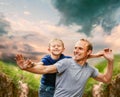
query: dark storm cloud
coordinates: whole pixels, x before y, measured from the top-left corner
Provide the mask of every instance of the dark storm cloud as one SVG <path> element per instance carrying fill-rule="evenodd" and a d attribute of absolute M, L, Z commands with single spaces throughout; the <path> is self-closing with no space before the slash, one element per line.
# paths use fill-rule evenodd
<path fill-rule="evenodd" d="M 28 44 L 24 44 L 23 47 L 24 51 L 21 51 L 22 53 L 34 55 L 41 55 L 46 53 L 43 52 L 36 52 L 34 48 Z"/>
<path fill-rule="evenodd" d="M 3 14 L 1 12 L 0 14 L 0 36 L 1 36 L 8 33 L 9 30 L 11 29 L 10 24 L 6 19 L 5 21 L 5 18 Z"/>
<path fill-rule="evenodd" d="M 5 52 L 1 54 L 1 58 L 0 59 L 7 62 L 15 62 L 15 54 L 6 52 Z"/>
<path fill-rule="evenodd" d="M 7 46 L 0 44 L 0 49 L 5 49 Z"/>
<path fill-rule="evenodd" d="M 33 47 L 28 44 L 23 44 L 22 49 L 23 47 L 23 50 L 19 50 L 18 52 L 25 55 L 27 57 L 31 59 L 37 60 L 41 55 L 45 55 L 47 53 L 43 52 L 40 52 L 36 51 Z"/>
<path fill-rule="evenodd" d="M 118 10 L 120 6 L 120 0 L 52 0 L 52 2 L 56 9 L 61 13 L 61 17 L 60 24 L 68 25 L 75 24 L 80 25 L 82 26 L 82 30 L 81 28 L 80 32 L 83 32 L 87 34 L 88 35 L 90 35 L 91 30 L 95 27 L 95 26 L 100 25 L 103 27 L 106 32 L 110 33 L 110 32 L 112 28 L 120 23 L 120 14 L 116 14 L 116 10 Z"/>

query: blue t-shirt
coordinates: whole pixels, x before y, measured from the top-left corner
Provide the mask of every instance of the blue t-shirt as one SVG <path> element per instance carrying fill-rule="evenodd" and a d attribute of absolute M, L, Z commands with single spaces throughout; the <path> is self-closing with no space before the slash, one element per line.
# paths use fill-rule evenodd
<path fill-rule="evenodd" d="M 54 74 L 46 74 L 42 75 L 41 82 L 41 84 L 50 86 L 55 87 L 55 85 L 56 73 L 52 73 Z M 72 58 L 70 56 L 66 56 L 62 54 L 61 54 L 60 58 L 56 60 L 52 59 L 50 55 L 47 55 L 41 59 L 41 63 L 42 61 L 44 65 L 52 65 L 56 63 L 58 61 L 65 58 Z"/>

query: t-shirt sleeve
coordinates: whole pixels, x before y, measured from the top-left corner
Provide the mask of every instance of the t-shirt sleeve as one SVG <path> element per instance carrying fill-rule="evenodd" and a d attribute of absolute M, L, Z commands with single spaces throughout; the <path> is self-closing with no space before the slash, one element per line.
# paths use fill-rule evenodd
<path fill-rule="evenodd" d="M 69 64 L 68 63 L 68 59 L 63 59 L 59 61 L 54 64 L 56 67 L 58 71 L 58 73 L 62 73 L 63 72 L 67 69 Z"/>
<path fill-rule="evenodd" d="M 48 63 L 49 59 L 48 55 L 45 56 L 39 61 L 43 63 L 43 65 L 47 65 L 49 62 Z"/>
<path fill-rule="evenodd" d="M 99 73 L 98 70 L 99 69 L 93 68 L 93 71 L 91 77 L 95 78 L 96 77 L 97 77 Z"/>
<path fill-rule="evenodd" d="M 46 58 L 42 58 L 40 61 L 44 64 L 46 64 Z"/>

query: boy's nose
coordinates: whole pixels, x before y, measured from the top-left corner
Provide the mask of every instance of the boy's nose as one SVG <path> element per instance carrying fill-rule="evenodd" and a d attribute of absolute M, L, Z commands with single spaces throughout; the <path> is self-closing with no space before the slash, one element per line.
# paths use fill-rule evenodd
<path fill-rule="evenodd" d="M 58 46 L 55 46 L 55 48 L 58 48 Z"/>

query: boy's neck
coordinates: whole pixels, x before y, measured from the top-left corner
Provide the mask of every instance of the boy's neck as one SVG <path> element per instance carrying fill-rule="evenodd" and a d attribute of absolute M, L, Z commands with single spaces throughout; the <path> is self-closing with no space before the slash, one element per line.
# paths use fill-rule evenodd
<path fill-rule="evenodd" d="M 59 59 L 61 55 L 55 55 L 51 54 L 51 58 L 55 60 Z"/>

